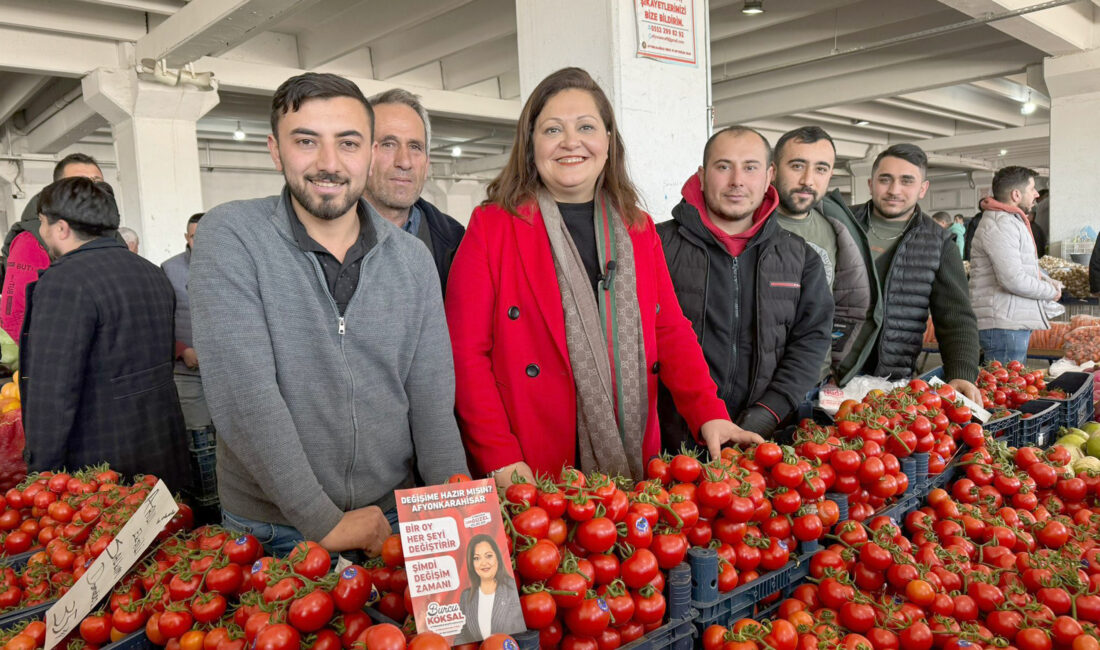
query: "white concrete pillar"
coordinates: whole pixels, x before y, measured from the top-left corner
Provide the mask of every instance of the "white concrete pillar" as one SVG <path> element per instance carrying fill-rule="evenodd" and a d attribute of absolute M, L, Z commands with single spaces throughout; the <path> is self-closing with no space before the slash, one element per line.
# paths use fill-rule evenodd
<path fill-rule="evenodd" d="M 695 64 L 687 65 L 672 64 L 635 56 L 639 48 L 634 1 L 593 2 L 589 0 L 516 0 L 521 97 L 525 99 L 547 74 L 572 65 L 586 69 L 605 91 L 613 104 L 626 150 L 629 173 L 640 192 L 645 207 L 657 222 L 671 218 L 671 210 L 680 200 L 681 185 L 701 164 L 704 145 L 711 132 L 707 101 L 709 45 L 706 39 L 708 16 L 704 0 L 686 0 L 694 33 Z"/>
<path fill-rule="evenodd" d="M 874 155 L 866 159 L 849 161 L 848 165 L 851 173 L 851 204 L 853 207 L 865 203 L 871 199 L 870 191 L 868 182 L 871 176 Z"/>
<path fill-rule="evenodd" d="M 190 86 L 174 87 L 139 80 L 133 70 L 97 69 L 83 79 L 84 101 L 112 124 L 118 168 L 116 194 L 120 199 L 120 209 L 128 216 L 127 223 L 140 237 L 143 256 L 157 264 L 182 250 L 182 237 L 190 214 L 202 211 L 203 205 L 195 122 L 219 102 L 218 92 L 200 90 Z"/>
<path fill-rule="evenodd" d="M 1085 226 L 1100 230 L 1100 216 L 1096 213 L 1100 202 L 1100 185 L 1097 181 L 1097 153 L 1100 149 L 1100 122 L 1096 119 L 1100 111 L 1100 48 L 1076 54 L 1047 58 L 1044 64 L 1044 74 L 1051 98 L 1050 123 L 1050 220 L 1048 234 L 1051 244 L 1068 238 Z"/>

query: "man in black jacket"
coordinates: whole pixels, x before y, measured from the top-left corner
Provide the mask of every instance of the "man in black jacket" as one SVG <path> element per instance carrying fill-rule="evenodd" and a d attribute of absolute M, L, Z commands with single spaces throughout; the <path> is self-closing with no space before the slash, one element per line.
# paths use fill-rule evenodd
<path fill-rule="evenodd" d="M 463 226 L 420 196 L 430 168 L 430 120 L 426 110 L 415 95 L 403 89 L 395 88 L 369 98 L 375 117 L 374 132 L 375 148 L 364 197 L 381 216 L 405 231 L 421 239 L 432 253 L 439 275 L 444 294 L 451 264 L 465 231 Z"/>
<path fill-rule="evenodd" d="M 147 473 L 159 476 L 175 491 L 186 487 L 189 463 L 182 416 L 173 381 L 174 292 L 164 272 L 103 233 L 118 228 L 119 214 L 108 185 L 80 177 L 60 180 L 44 188 L 39 198 L 40 234 L 54 262 L 30 288 L 21 341 L 22 392 L 29 468 L 33 471 L 66 467 L 71 470 L 104 462 L 125 475 Z"/>
<path fill-rule="evenodd" d="M 762 135 L 746 127 L 730 127 L 714 134 L 705 147 L 702 167 L 688 179 L 682 190 L 683 200 L 673 209 L 673 220 L 658 225 L 675 291 L 684 313 L 692 321 L 714 379 L 731 415 L 742 428 L 768 437 L 792 415 L 819 378 L 821 366 L 828 352 L 834 306 L 820 256 L 800 237 L 780 228 L 772 216 L 780 200 L 770 184 L 774 177 L 770 145 Z M 675 449 L 690 436 L 665 391 L 659 407 L 664 449 Z"/>
<path fill-rule="evenodd" d="M 875 159 L 869 184 L 872 200 L 853 209 L 854 217 L 866 233 L 880 283 L 884 306 L 882 325 L 876 337 L 868 343 L 873 346 L 863 369 L 865 374 L 896 379 L 912 377 L 930 311 L 946 377 L 953 386 L 972 400 L 981 403 L 980 394 L 973 383 L 977 376 L 979 359 L 977 322 L 971 305 L 967 282 L 957 245 L 952 236 L 921 211 L 918 202 L 928 190 L 927 157 L 919 147 L 911 144 L 899 144 L 886 149 Z"/>

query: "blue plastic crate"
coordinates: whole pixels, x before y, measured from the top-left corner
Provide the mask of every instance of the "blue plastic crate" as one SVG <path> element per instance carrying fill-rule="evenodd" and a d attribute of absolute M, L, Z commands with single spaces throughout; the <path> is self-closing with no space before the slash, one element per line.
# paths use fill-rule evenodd
<path fill-rule="evenodd" d="M 1061 426 L 1062 404 L 1058 400 L 1038 399 L 1026 402 L 1020 405 L 1021 418 L 1013 446 L 1019 447 L 1032 446 L 1044 447 L 1050 442 L 1054 440 L 1054 435 Z M 1025 418 L 1025 414 L 1031 416 Z"/>
<path fill-rule="evenodd" d="M 838 523 L 845 521 L 849 518 L 849 505 L 848 496 L 843 493 L 826 493 L 825 498 L 836 503 L 838 508 Z"/>
<path fill-rule="evenodd" d="M 1094 414 L 1093 391 L 1093 374 L 1085 372 L 1066 372 L 1047 383 L 1047 389 L 1062 389 L 1066 394 L 1066 399 L 1043 398 L 1059 403 L 1059 426 L 1075 428 L 1091 420 Z"/>
<path fill-rule="evenodd" d="M 922 498 L 928 493 L 928 463 L 930 454 L 927 452 L 914 452 L 910 458 L 914 461 L 914 475 L 910 477 L 910 486 L 915 490 L 914 494 Z"/>

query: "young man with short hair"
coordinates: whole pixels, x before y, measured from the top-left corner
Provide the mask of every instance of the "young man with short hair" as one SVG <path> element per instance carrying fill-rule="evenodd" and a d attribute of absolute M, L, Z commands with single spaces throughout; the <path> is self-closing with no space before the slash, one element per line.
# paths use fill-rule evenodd
<path fill-rule="evenodd" d="M 174 293 L 164 272 L 104 233 L 118 228 L 119 214 L 110 187 L 83 177 L 64 178 L 44 188 L 39 198 L 40 235 L 54 261 L 37 282 L 30 285 L 21 346 L 21 385 L 29 469 L 34 471 L 63 468 L 75 469 L 106 462 L 123 475 L 155 474 L 176 491 L 187 487 L 189 462 L 180 409 L 172 379 Z"/>
<path fill-rule="evenodd" d="M 739 125 L 719 131 L 707 142 L 701 167 L 683 184 L 683 200 L 673 209 L 673 219 L 658 225 L 674 289 L 686 317 L 692 321 L 720 395 L 734 421 L 744 429 L 768 437 L 792 415 L 818 380 L 828 349 L 834 307 L 820 256 L 802 238 L 779 227 L 774 216 L 780 200 L 771 183 L 775 172 L 769 143 L 759 132 Z M 668 393 L 662 389 L 659 403 L 663 448 L 675 450 L 692 436 L 676 410 Z"/>
<path fill-rule="evenodd" d="M 286 80 L 274 94 L 268 147 L 276 167 L 287 180 L 282 195 L 225 204 L 208 211 L 197 234 L 191 263 L 190 290 L 195 347 L 199 357 L 206 397 L 218 434 L 219 494 L 226 526 L 268 537 L 270 552 L 287 553 L 302 539 L 314 540 L 329 551 L 362 550 L 375 556 L 395 523 L 394 490 L 414 485 L 414 467 L 427 483 L 438 484 L 468 470 L 454 415 L 454 371 L 438 276 L 427 247 L 378 215 L 362 198 L 371 162 L 373 110 L 357 85 L 337 75 L 308 73 Z"/>
<path fill-rule="evenodd" d="M 978 335 L 986 361 L 1026 361 L 1031 329 L 1049 329 L 1050 324 L 1043 307 L 1044 301 L 1057 301 L 1061 295 L 1062 284 L 1043 274 L 1038 264 L 1039 256 L 1028 216 L 1038 197 L 1035 187 L 1036 171 L 1024 167 L 1010 166 L 997 171 L 993 179 L 993 196 L 982 200 L 983 218 L 974 235 L 971 259 L 970 290 L 978 325 Z"/>
<path fill-rule="evenodd" d="M 927 155 L 912 143 L 890 146 L 876 157 L 868 183 L 872 198 L 867 203 L 853 207 L 853 214 L 866 233 L 882 294 L 883 320 L 877 335 L 867 343 L 872 346 L 863 370 L 865 374 L 894 379 L 910 378 L 915 372 L 929 313 L 932 318 L 947 380 L 960 392 L 980 404 L 980 394 L 972 382 L 976 380 L 979 364 L 977 327 L 957 246 L 950 234 L 922 211 L 918 203 L 928 190 Z"/>

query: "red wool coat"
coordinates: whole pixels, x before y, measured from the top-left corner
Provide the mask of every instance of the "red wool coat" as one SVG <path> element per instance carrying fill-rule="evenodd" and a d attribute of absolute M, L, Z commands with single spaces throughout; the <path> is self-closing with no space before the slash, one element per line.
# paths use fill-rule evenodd
<path fill-rule="evenodd" d="M 575 464 L 577 406 L 575 386 L 568 356 L 564 317 L 548 234 L 536 202 L 521 208 L 521 219 L 494 205 L 476 208 L 452 265 L 445 302 L 455 362 L 457 415 L 472 471 L 479 475 L 524 460 L 534 471 L 557 474 L 563 466 Z M 666 384 L 693 432 L 708 420 L 729 418 L 725 405 L 716 395 L 716 387 L 690 324 L 677 303 L 661 244 L 652 220 L 647 217 L 644 227 L 631 230 L 648 373 L 649 410 L 642 452 L 645 459 L 660 452 L 660 435 L 656 409 L 658 377 Z"/>

